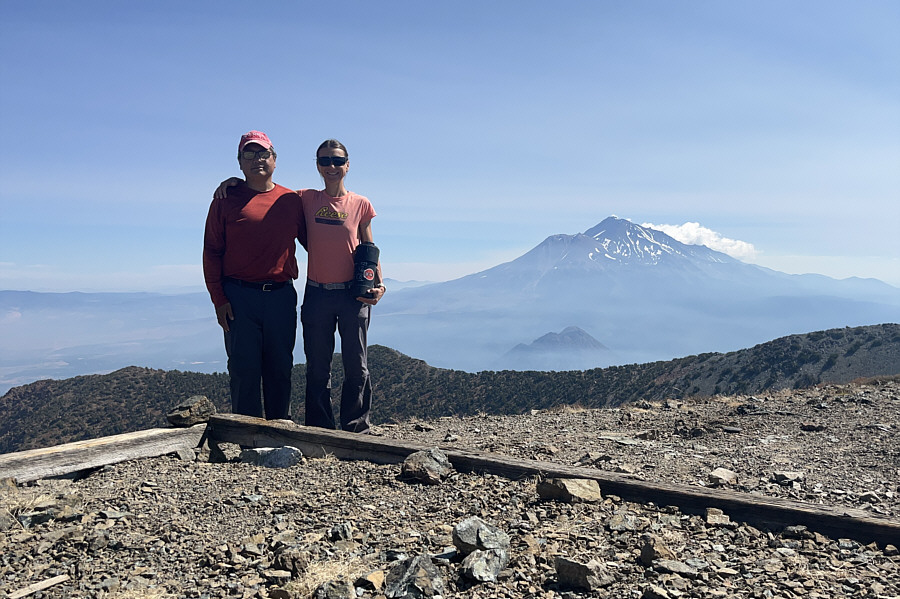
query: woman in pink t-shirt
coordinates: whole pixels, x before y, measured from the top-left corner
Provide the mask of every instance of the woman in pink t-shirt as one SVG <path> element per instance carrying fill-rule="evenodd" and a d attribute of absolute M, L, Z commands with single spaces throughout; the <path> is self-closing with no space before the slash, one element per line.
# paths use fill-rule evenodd
<path fill-rule="evenodd" d="M 347 190 L 344 183 L 349 167 L 349 158 L 346 146 L 335 140 L 326 140 L 317 148 L 316 159 L 317 169 L 325 184 L 323 190 L 304 190 L 300 191 L 307 226 L 308 256 L 307 281 L 301 312 L 302 331 L 306 358 L 306 425 L 330 428 L 335 428 L 331 397 L 331 366 L 335 345 L 335 329 L 341 337 L 341 354 L 344 372 L 340 409 L 340 429 L 353 432 L 369 432 L 372 389 L 367 366 L 367 332 L 371 309 L 385 293 L 379 263 L 375 276 L 375 287 L 364 297 L 353 297 L 349 291 L 354 269 L 353 252 L 361 242 L 374 243 L 371 221 L 376 214 L 368 199 Z"/>

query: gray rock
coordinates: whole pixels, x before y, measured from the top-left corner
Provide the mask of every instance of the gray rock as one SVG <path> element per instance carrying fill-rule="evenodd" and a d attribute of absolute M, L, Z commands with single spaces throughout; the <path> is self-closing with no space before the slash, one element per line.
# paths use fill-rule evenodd
<path fill-rule="evenodd" d="M 385 588 L 385 596 L 390 599 L 412 599 L 431 598 L 445 595 L 444 584 L 437 568 L 427 555 L 418 555 L 396 563 L 390 569 L 386 577 Z"/>
<path fill-rule="evenodd" d="M 597 452 L 587 452 L 576 461 L 576 465 L 595 465 L 603 462 L 607 462 L 613 460 L 610 455 Z"/>
<path fill-rule="evenodd" d="M 181 460 L 186 461 L 195 461 L 197 458 L 197 453 L 191 448 L 179 448 L 175 451 L 175 455 Z"/>
<path fill-rule="evenodd" d="M 97 587 L 98 589 L 104 591 L 108 593 L 113 593 L 119 590 L 121 586 L 121 581 L 116 577 L 112 577 L 102 580 Z"/>
<path fill-rule="evenodd" d="M 285 446 L 277 448 L 253 448 L 241 450 L 239 461 L 246 463 L 269 468 L 289 468 L 301 462 L 303 457 L 301 452 L 298 448 L 290 446 Z"/>
<path fill-rule="evenodd" d="M 270 544 L 273 549 L 277 551 L 284 551 L 291 548 L 297 544 L 297 539 L 295 531 L 287 529 L 289 530 L 283 530 L 275 534 L 271 539 Z"/>
<path fill-rule="evenodd" d="M 252 557 L 258 557 L 264 555 L 266 548 L 266 544 L 264 535 L 260 534 L 249 536 L 241 539 L 241 549 L 240 553 L 245 556 Z"/>
<path fill-rule="evenodd" d="M 651 584 L 644 588 L 641 599 L 671 599 L 671 595 L 662 587 L 655 585 Z"/>
<path fill-rule="evenodd" d="M 537 491 L 540 498 L 546 500 L 556 500 L 568 503 L 594 503 L 602 501 L 601 490 L 596 480 L 586 479 L 552 478 L 540 481 L 537 486 Z"/>
<path fill-rule="evenodd" d="M 675 560 L 671 560 L 661 559 L 652 563 L 654 570 L 672 573 L 691 578 L 697 577 L 697 570 L 694 568 L 682 562 Z"/>
<path fill-rule="evenodd" d="M 496 581 L 500 572 L 505 568 L 509 561 L 509 552 L 503 549 L 490 549 L 485 551 L 479 550 L 474 551 L 466 556 L 462 562 L 461 567 L 462 574 L 468 578 L 480 582 L 491 582 Z"/>
<path fill-rule="evenodd" d="M 800 429 L 807 432 L 818 432 L 823 431 L 827 428 L 825 425 L 815 422 L 801 422 L 800 425 Z"/>
<path fill-rule="evenodd" d="M 386 574 L 383 570 L 374 570 L 360 577 L 354 582 L 354 586 L 367 591 L 380 592 L 384 589 L 385 584 Z"/>
<path fill-rule="evenodd" d="M 557 556 L 555 560 L 555 568 L 559 583 L 562 587 L 590 591 L 594 591 L 608 586 L 614 583 L 615 579 L 608 573 L 605 565 L 595 560 L 591 560 L 585 564 L 570 559 L 562 556 Z"/>
<path fill-rule="evenodd" d="M 107 547 L 110 543 L 109 534 L 104 530 L 91 532 L 91 534 L 85 537 L 85 539 L 92 551 L 98 551 Z"/>
<path fill-rule="evenodd" d="M 407 480 L 413 480 L 427 484 L 437 485 L 452 472 L 453 468 L 446 454 L 439 449 L 433 448 L 427 451 L 419 451 L 408 456 L 401 465 L 401 478 Z"/>
<path fill-rule="evenodd" d="M 711 484 L 716 485 L 733 485 L 738 483 L 738 474 L 725 468 L 719 467 L 708 474 L 708 479 Z"/>
<path fill-rule="evenodd" d="M 308 552 L 299 550 L 294 548 L 286 548 L 277 555 L 273 564 L 275 568 L 288 571 L 295 577 L 299 577 L 305 573 L 309 568 L 310 562 L 310 555 Z"/>
<path fill-rule="evenodd" d="M 332 580 L 321 584 L 316 590 L 313 596 L 316 599 L 356 599 L 356 595 L 354 587 L 349 581 L 343 580 Z"/>
<path fill-rule="evenodd" d="M 811 539 L 815 536 L 810 532 L 806 526 L 800 525 L 792 525 L 790 526 L 786 526 L 782 532 L 782 536 L 785 538 L 794 539 Z"/>
<path fill-rule="evenodd" d="M 116 520 L 124 518 L 133 517 L 133 514 L 112 509 L 104 510 L 99 512 L 99 515 L 104 518 L 112 520 Z"/>
<path fill-rule="evenodd" d="M 239 461 L 242 449 L 240 445 L 227 442 L 210 441 L 208 444 L 209 450 L 209 463 L 227 463 Z"/>
<path fill-rule="evenodd" d="M 480 518 L 476 517 L 470 517 L 455 526 L 452 533 L 453 543 L 464 556 L 477 550 L 501 549 L 508 550 L 510 545 L 510 537 L 500 529 L 489 524 Z"/>
<path fill-rule="evenodd" d="M 772 478 L 773 481 L 781 485 L 789 485 L 794 482 L 801 482 L 805 477 L 804 473 L 792 471 L 775 471 Z"/>
<path fill-rule="evenodd" d="M 637 519 L 635 515 L 622 511 L 620 511 L 613 514 L 607 522 L 607 527 L 614 532 L 629 532 L 636 531 L 638 527 Z"/>
<path fill-rule="evenodd" d="M 455 560 L 460 554 L 456 547 L 452 546 L 447 546 L 442 549 L 438 552 L 429 554 L 432 559 L 439 560 Z"/>
<path fill-rule="evenodd" d="M 687 558 L 684 563 L 698 571 L 698 572 L 709 568 L 709 563 L 703 559 L 695 558 Z"/>
<path fill-rule="evenodd" d="M 859 496 L 858 501 L 862 502 L 875 504 L 881 502 L 880 496 L 874 491 L 868 491 Z"/>
<path fill-rule="evenodd" d="M 210 416 L 217 412 L 215 405 L 205 396 L 201 395 L 194 395 L 183 401 L 170 409 L 166 416 L 167 420 L 175 427 L 184 428 L 207 422 Z"/>
<path fill-rule="evenodd" d="M 730 527 L 735 524 L 730 521 L 730 517 L 724 513 L 721 509 L 715 508 L 707 508 L 705 518 L 707 523 L 712 525 Z"/>
<path fill-rule="evenodd" d="M 641 548 L 640 561 L 646 567 L 650 567 L 655 560 L 674 560 L 676 556 L 673 551 L 666 546 L 660 538 L 654 535 L 648 534 L 643 536 L 644 542 Z"/>
<path fill-rule="evenodd" d="M 4 532 L 9 530 L 13 528 L 18 522 L 16 518 L 6 509 L 0 509 L 0 532 Z"/>
<path fill-rule="evenodd" d="M 52 511 L 29 511 L 27 512 L 22 512 L 17 515 L 17 518 L 22 527 L 27 529 L 33 526 L 48 522 L 53 519 L 54 516 Z"/>
<path fill-rule="evenodd" d="M 275 584 L 285 584 L 291 581 L 291 571 L 275 569 L 269 569 L 261 571 L 261 575 L 270 583 Z"/>
<path fill-rule="evenodd" d="M 352 539 L 353 533 L 353 528 L 351 524 L 344 522 L 346 523 L 341 523 L 334 526 L 329 530 L 328 537 L 329 541 L 346 541 Z"/>

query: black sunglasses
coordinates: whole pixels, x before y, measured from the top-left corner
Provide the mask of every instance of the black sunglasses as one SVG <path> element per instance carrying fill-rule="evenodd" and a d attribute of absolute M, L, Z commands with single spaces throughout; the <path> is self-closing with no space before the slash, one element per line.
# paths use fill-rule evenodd
<path fill-rule="evenodd" d="M 245 150 L 241 152 L 242 159 L 249 160 L 260 159 L 267 160 L 272 154 L 271 150 L 253 151 Z"/>
<path fill-rule="evenodd" d="M 317 163 L 319 166 L 326 167 L 335 166 L 340 167 L 345 165 L 348 161 L 348 157 L 334 156 L 323 156 L 321 157 L 317 157 Z"/>

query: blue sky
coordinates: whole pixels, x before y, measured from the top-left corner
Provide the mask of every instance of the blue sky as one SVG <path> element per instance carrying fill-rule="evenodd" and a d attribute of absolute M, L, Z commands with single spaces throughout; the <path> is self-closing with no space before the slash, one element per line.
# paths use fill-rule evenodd
<path fill-rule="evenodd" d="M 202 289 L 200 258 L 203 224 L 214 186 L 237 171 L 236 145 L 241 133 L 254 128 L 268 132 L 278 151 L 277 182 L 294 188 L 320 186 L 313 162 L 315 148 L 324 138 L 338 138 L 350 149 L 349 188 L 370 197 L 379 214 L 372 226 L 388 278 L 447 280 L 515 258 L 553 234 L 583 232 L 611 214 L 729 251 L 750 262 L 793 273 L 873 277 L 900 285 L 900 2 L 761 1 L 409 2 L 112 2 L 0 2 L 0 131 L 0 288 L 53 291 Z"/>

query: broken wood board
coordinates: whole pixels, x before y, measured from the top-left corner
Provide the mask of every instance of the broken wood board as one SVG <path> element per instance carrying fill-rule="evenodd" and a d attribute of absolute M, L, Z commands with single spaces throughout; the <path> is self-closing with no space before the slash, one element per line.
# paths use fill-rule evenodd
<path fill-rule="evenodd" d="M 516 479 L 532 476 L 591 479 L 596 480 L 605 495 L 616 495 L 627 501 L 677 507 L 684 513 L 703 514 L 707 508 L 719 508 L 734 521 L 777 530 L 789 525 L 800 525 L 834 538 L 851 538 L 864 543 L 896 544 L 900 538 L 900 521 L 876 515 L 858 509 L 813 504 L 722 489 L 639 480 L 622 474 L 607 472 L 591 468 L 568 466 L 547 462 L 509 457 L 491 453 L 441 447 L 456 470 L 488 473 Z M 401 463 L 409 454 L 433 448 L 422 444 L 304 426 L 285 420 L 267 420 L 232 414 L 212 415 L 207 426 L 207 434 L 211 440 L 255 447 L 295 446 L 309 457 L 323 457 L 327 455 L 349 460 L 365 460 L 382 464 Z"/>
<path fill-rule="evenodd" d="M 65 573 L 43 581 L 32 584 L 27 587 L 12 593 L 7 596 L 7 599 L 20 599 L 39 592 L 57 584 L 70 580 L 70 576 Z"/>
<path fill-rule="evenodd" d="M 206 428 L 203 423 L 189 428 L 169 429 L 151 429 L 64 444 L 55 446 L 0 455 L 0 478 L 12 478 L 20 483 L 69 474 L 82 470 L 100 467 L 137 458 L 152 457 L 175 452 L 181 449 L 191 449 L 198 446 Z"/>

